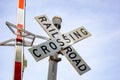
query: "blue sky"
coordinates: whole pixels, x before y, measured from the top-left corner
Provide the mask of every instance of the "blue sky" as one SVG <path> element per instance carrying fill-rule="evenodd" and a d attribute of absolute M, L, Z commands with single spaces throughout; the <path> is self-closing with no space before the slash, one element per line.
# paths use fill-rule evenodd
<path fill-rule="evenodd" d="M 119 71 L 120 73 L 120 59 L 119 61 L 120 55 L 120 24 L 120 4 L 119 6 L 120 1 L 118 0 L 26 0 L 26 25 L 25 23 L 26 30 L 30 31 L 36 34 L 42 35 L 48 37 L 48 36 L 38 23 L 35 21 L 34 17 L 40 15 L 45 14 L 51 19 L 53 18 L 52 17 L 57 15 L 62 17 L 63 22 L 62 23 L 61 33 L 65 33 L 70 31 L 81 26 L 85 26 L 87 29 L 92 35 L 92 36 L 84 40 L 73 45 L 73 46 L 79 54 L 91 68 L 91 70 L 81 76 L 79 75 L 67 60 L 64 56 L 58 56 L 62 58 L 62 61 L 58 63 L 58 69 L 57 80 L 120 80 Z M 5 24 L 5 21 L 9 21 L 15 24 L 16 24 L 17 8 L 17 0 L 11 0 L 13 1 L 5 0 L 1 0 L 0 5 L 0 34 L 0 42 L 6 40 L 10 38 L 15 38 L 15 37 L 7 27 Z M 47 80 L 48 68 L 48 59 L 50 58 L 46 58 L 38 62 L 36 62 L 32 56 L 28 51 L 26 47 L 25 49 L 25 56 L 28 62 L 28 66 L 25 70 L 23 80 Z M 14 52 L 15 48 L 13 47 L 6 47 L 0 46 L 0 75 L 0 80 L 13 80 L 14 55 L 15 53 Z M 42 40 L 37 40 L 35 44 L 39 44 L 43 42 Z"/>

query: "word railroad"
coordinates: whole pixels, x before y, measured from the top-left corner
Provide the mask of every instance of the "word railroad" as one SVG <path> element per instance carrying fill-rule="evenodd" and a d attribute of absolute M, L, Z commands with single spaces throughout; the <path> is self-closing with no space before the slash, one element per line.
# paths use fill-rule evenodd
<path fill-rule="evenodd" d="M 43 15 L 39 16 L 35 17 L 35 18 L 37 21 L 42 27 L 50 37 L 51 39 L 43 43 L 36 46 L 34 46 L 31 48 L 29 50 L 32 55 L 35 59 L 37 61 L 41 60 L 42 59 L 51 55 L 54 55 L 55 53 L 60 51 L 61 53 L 65 55 L 65 56 L 71 64 L 76 70 L 80 75 L 81 75 L 86 72 L 90 70 L 90 68 L 86 63 L 80 56 L 77 52 L 71 45 L 88 37 L 92 35 L 83 27 L 83 26 L 76 29 L 67 33 L 63 34 L 62 35 L 59 31 L 54 25 L 48 18 L 46 15 Z"/>

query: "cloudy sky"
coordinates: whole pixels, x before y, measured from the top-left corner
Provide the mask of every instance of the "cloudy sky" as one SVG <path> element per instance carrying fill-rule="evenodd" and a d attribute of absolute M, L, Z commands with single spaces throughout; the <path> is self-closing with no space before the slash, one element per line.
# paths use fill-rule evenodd
<path fill-rule="evenodd" d="M 59 57 L 62 58 L 62 61 L 58 63 L 58 69 L 57 80 L 120 80 L 120 75 L 119 77 L 120 69 L 120 59 L 119 61 L 120 55 L 120 5 L 120 0 L 26 0 L 26 19 L 25 24 L 26 30 L 30 31 L 33 33 L 41 35 L 48 37 L 48 36 L 42 28 L 36 21 L 33 17 L 45 14 L 51 19 L 52 19 L 52 17 L 57 15 L 62 17 L 63 22 L 62 23 L 61 33 L 66 33 L 81 26 L 85 26 L 85 27 L 92 35 L 92 36 L 77 43 L 73 45 L 73 46 L 79 54 L 91 68 L 91 70 L 80 76 L 64 56 L 60 55 Z M 0 3 L 0 42 L 11 38 L 15 38 L 16 36 L 12 34 L 12 33 L 7 27 L 5 24 L 6 21 L 16 24 L 17 8 L 17 0 L 1 0 Z M 24 73 L 23 80 L 47 80 L 48 70 L 48 57 L 38 62 L 36 62 L 32 56 L 28 51 L 28 48 L 25 48 L 24 54 L 28 62 L 28 65 Z M 15 52 L 14 54 L 15 48 L 13 47 L 6 47 L 0 46 L 0 80 L 13 80 L 13 72 L 14 64 Z M 35 44 L 39 44 L 43 42 L 43 40 L 36 40 Z"/>

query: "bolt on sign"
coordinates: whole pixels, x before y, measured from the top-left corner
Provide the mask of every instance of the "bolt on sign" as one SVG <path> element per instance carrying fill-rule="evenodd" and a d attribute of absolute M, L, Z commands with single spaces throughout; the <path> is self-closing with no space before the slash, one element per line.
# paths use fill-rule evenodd
<path fill-rule="evenodd" d="M 41 26 L 47 34 L 48 34 L 51 39 L 52 40 L 49 40 L 43 43 L 33 47 L 29 49 L 30 53 L 32 54 L 36 61 L 38 61 L 44 58 L 54 54 L 55 53 L 60 51 L 60 52 L 64 54 L 64 55 L 71 64 L 80 75 L 84 74 L 85 73 L 90 70 L 90 68 L 77 52 L 71 45 L 84 39 L 92 35 L 87 31 L 87 28 L 86 30 L 84 26 L 83 28 L 83 26 L 69 32 L 64 34 L 61 34 L 51 21 L 49 19 L 46 15 L 42 15 L 40 16 L 36 16 L 35 18 L 36 20 Z"/>

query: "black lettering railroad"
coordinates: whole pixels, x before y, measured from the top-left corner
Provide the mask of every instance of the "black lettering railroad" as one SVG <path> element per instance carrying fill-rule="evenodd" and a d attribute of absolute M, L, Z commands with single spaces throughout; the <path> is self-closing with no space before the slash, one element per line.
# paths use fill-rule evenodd
<path fill-rule="evenodd" d="M 68 47 L 64 49 L 66 56 L 67 57 L 69 57 L 69 59 L 71 62 L 71 63 L 75 64 L 75 65 L 79 71 L 85 71 L 87 68 L 86 64 L 84 64 L 82 59 L 78 57 L 80 56 L 75 52 L 73 51 L 71 47 Z"/>
<path fill-rule="evenodd" d="M 50 34 L 50 36 L 53 36 L 51 37 L 56 38 L 54 37 L 58 35 L 58 31 L 57 28 L 53 27 L 53 23 L 50 23 L 48 19 L 44 16 L 38 18 L 39 22 L 41 22 L 42 27 L 43 25 L 44 30 L 48 31 L 46 32 Z"/>

